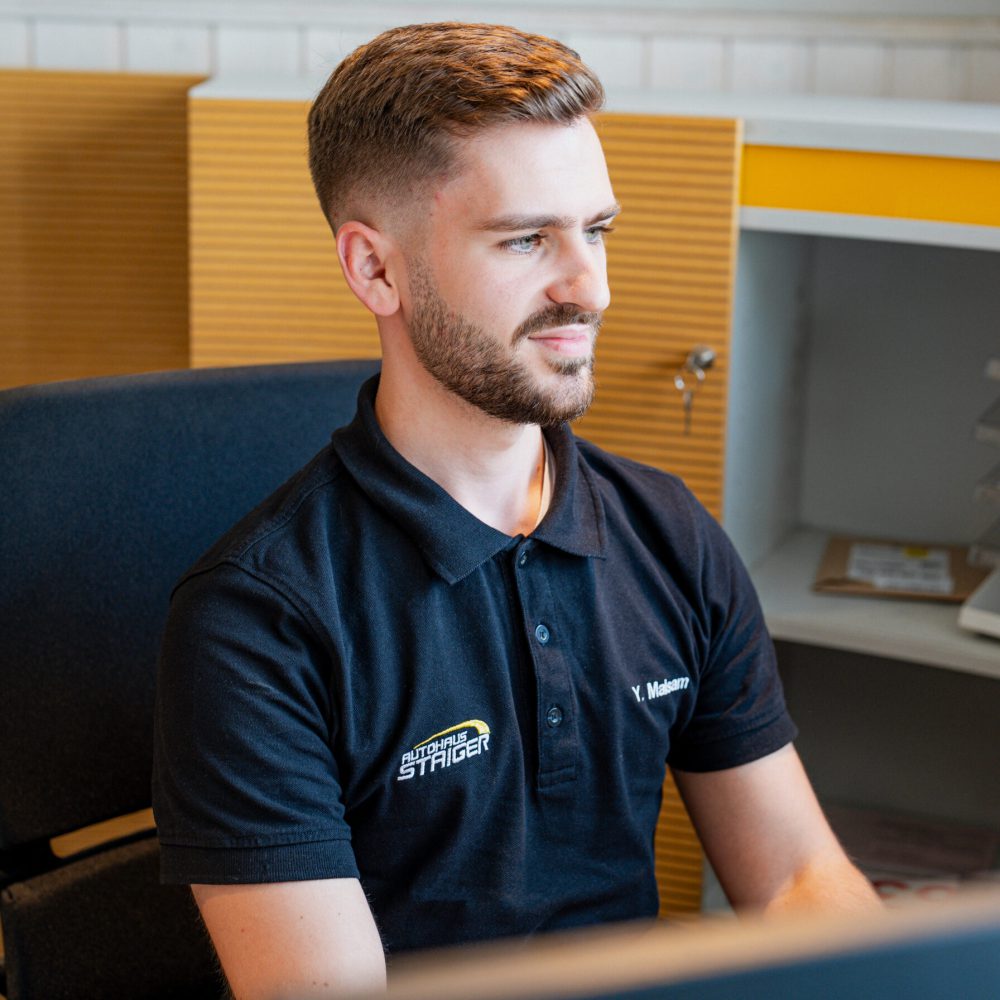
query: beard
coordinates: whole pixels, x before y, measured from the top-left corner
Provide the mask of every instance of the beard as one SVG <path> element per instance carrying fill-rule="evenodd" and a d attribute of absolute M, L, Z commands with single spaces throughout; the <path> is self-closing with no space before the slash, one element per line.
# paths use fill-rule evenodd
<path fill-rule="evenodd" d="M 441 297 L 427 267 L 417 260 L 411 269 L 413 304 L 410 334 L 416 356 L 425 369 L 442 386 L 490 416 L 514 424 L 535 424 L 548 428 L 577 418 L 587 411 L 594 397 L 593 352 L 587 357 L 559 359 L 547 358 L 545 363 L 555 378 L 554 383 L 544 384 L 515 353 L 516 345 L 533 333 L 578 322 L 592 326 L 595 338 L 601 322 L 601 313 L 586 312 L 571 304 L 556 304 L 534 314 L 514 331 L 507 346 L 492 337 L 483 329 L 450 309 Z"/>

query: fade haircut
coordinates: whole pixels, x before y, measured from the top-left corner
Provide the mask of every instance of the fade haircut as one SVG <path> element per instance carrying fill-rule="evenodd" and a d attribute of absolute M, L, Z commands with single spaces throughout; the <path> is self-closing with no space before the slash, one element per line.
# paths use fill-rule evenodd
<path fill-rule="evenodd" d="M 419 198 L 432 178 L 448 177 L 460 167 L 456 140 L 497 125 L 521 122 L 569 124 L 600 109 L 605 99 L 601 82 L 573 50 L 558 41 L 505 26 L 443 22 L 392 28 L 358 49 L 338 65 L 312 105 L 308 116 L 309 166 L 319 201 L 334 232 L 360 201 L 405 204 Z"/>

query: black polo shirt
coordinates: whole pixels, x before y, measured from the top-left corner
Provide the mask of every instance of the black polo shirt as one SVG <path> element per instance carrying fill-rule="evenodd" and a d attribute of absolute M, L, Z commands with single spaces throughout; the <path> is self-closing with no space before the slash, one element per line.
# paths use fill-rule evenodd
<path fill-rule="evenodd" d="M 740 765 L 778 749 L 794 737 L 758 604 L 744 569 L 721 529 L 675 477 L 608 454 L 562 428 L 547 433 L 557 470 L 553 504 L 532 536 L 512 538 L 480 522 L 393 450 L 374 420 L 375 379 L 360 393 L 358 414 L 312 462 L 217 544 L 180 583 L 173 597 L 160 666 L 154 798 L 166 882 L 247 883 L 359 876 L 390 952 L 656 914 L 653 842 L 666 763 L 689 771 Z"/>

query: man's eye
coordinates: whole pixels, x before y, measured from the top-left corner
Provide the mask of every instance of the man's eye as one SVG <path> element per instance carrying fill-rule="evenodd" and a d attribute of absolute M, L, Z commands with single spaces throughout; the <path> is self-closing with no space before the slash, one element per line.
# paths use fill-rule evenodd
<path fill-rule="evenodd" d="M 500 244 L 503 249 L 522 254 L 531 253 L 540 246 L 542 239 L 540 234 L 536 233 L 505 240 Z"/>
<path fill-rule="evenodd" d="M 614 232 L 614 227 L 608 224 L 601 224 L 586 229 L 586 235 L 588 242 L 596 244 L 602 242 L 606 235 Z"/>

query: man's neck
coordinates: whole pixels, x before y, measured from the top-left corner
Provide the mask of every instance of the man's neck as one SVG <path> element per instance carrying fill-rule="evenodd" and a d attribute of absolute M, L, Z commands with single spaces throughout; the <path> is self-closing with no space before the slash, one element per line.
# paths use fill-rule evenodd
<path fill-rule="evenodd" d="M 530 534 L 541 520 L 548 502 L 545 472 L 545 448 L 538 425 L 515 425 L 493 418 L 446 390 L 422 369 L 418 372 L 384 363 L 374 411 L 384 435 L 399 453 L 478 519 L 510 536 Z"/>

